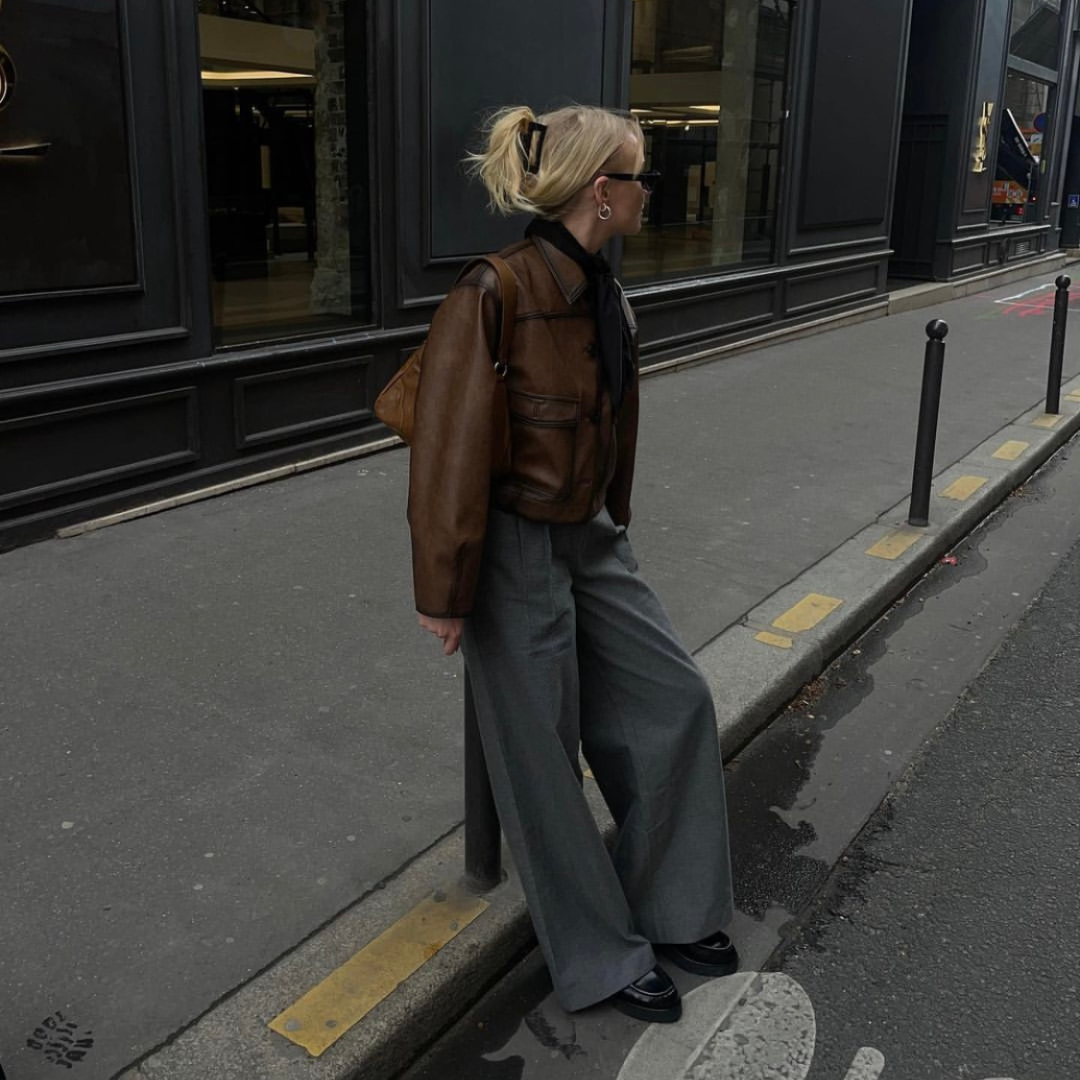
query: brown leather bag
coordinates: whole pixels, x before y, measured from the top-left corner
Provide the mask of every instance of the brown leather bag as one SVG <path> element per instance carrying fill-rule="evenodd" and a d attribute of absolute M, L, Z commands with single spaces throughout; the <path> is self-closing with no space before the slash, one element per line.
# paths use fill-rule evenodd
<path fill-rule="evenodd" d="M 510 428 L 506 378 L 517 305 L 517 282 L 508 265 L 498 256 L 491 255 L 483 257 L 499 274 L 502 300 L 499 343 L 494 364 L 496 377 L 492 400 L 493 434 L 491 467 L 493 476 L 505 475 L 510 470 L 511 460 Z M 420 383 L 424 345 L 421 345 L 406 361 L 378 396 L 374 408 L 376 416 L 407 443 L 411 442 L 415 421 L 416 401 Z"/>

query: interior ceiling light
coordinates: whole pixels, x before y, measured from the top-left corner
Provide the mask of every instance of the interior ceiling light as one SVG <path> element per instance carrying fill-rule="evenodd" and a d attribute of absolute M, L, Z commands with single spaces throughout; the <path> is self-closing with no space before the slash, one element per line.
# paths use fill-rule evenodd
<path fill-rule="evenodd" d="M 204 69 L 201 74 L 203 82 L 223 82 L 234 83 L 252 81 L 314 81 L 314 77 L 309 74 L 275 70 L 258 70 L 248 69 L 227 71 L 211 70 Z"/>

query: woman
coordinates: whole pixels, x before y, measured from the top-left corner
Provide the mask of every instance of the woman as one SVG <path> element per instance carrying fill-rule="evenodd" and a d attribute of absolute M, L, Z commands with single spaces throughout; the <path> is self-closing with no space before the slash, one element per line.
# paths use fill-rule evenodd
<path fill-rule="evenodd" d="M 633 315 L 599 250 L 613 237 L 639 232 L 653 174 L 643 174 L 643 136 L 633 117 L 598 108 L 571 105 L 538 118 L 526 107 L 503 109 L 489 123 L 487 150 L 470 158 L 497 211 L 533 213 L 525 239 L 500 253 L 518 282 L 508 379 L 512 444 L 511 472 L 492 478 L 494 355 L 500 320 L 499 275 L 483 261 L 467 269 L 435 315 L 425 350 L 412 447 L 409 506 L 416 601 L 421 626 L 440 637 L 446 656 L 462 647 L 473 686 L 481 735 L 498 810 L 560 1002 L 571 1011 L 605 1000 L 637 1019 L 671 1022 L 682 1014 L 677 988 L 657 961 L 653 945 L 663 945 L 672 962 L 699 974 L 722 975 L 737 969 L 737 952 L 722 931 L 733 911 L 722 774 L 711 694 L 653 592 L 641 579 L 626 535 L 638 418 L 637 339 Z M 610 854 L 599 836 L 581 787 L 580 746 L 619 828 Z"/>

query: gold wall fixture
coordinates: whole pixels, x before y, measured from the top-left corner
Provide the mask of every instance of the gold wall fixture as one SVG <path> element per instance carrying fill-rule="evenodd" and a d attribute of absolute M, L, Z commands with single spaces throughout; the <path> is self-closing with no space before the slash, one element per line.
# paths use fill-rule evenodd
<path fill-rule="evenodd" d="M 989 155 L 989 133 L 994 107 L 994 102 L 983 102 L 981 113 L 977 121 L 977 134 L 973 160 L 972 172 L 977 174 L 985 172 L 987 167 L 986 163 Z"/>

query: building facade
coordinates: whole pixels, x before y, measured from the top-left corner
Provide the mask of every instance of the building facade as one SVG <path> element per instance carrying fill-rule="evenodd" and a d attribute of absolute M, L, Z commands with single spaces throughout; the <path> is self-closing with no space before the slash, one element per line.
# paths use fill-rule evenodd
<path fill-rule="evenodd" d="M 1075 0 L 555 0 L 542 9 L 473 0 L 8 0 L 0 8 L 0 548 L 48 535 L 58 526 L 384 438 L 371 410 L 377 391 L 422 338 L 433 311 L 467 258 L 516 240 L 524 222 L 491 218 L 461 164 L 487 111 L 502 104 L 527 102 L 539 111 L 573 100 L 633 109 L 645 132 L 648 167 L 662 172 L 643 231 L 610 253 L 639 315 L 645 362 L 680 357 L 786 326 L 879 305 L 894 278 L 952 279 L 1039 255 L 1058 247 L 1076 85 Z"/>

